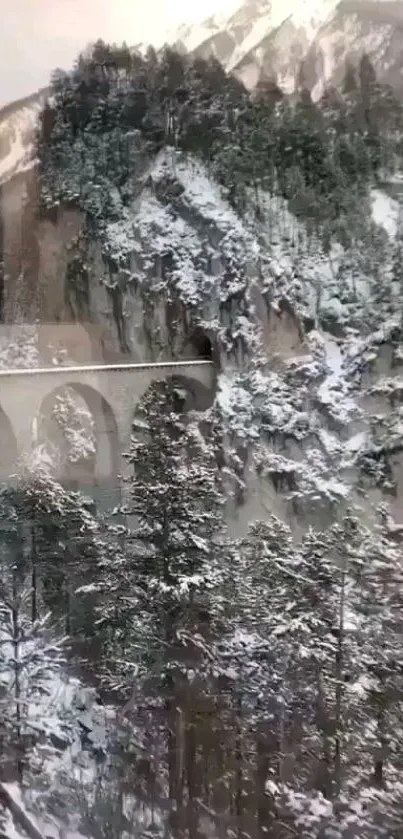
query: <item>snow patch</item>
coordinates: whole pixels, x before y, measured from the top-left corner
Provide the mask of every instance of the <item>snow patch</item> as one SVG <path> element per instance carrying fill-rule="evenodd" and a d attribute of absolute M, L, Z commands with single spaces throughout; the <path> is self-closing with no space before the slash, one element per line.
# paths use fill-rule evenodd
<path fill-rule="evenodd" d="M 357 411 L 357 407 L 355 401 L 349 394 L 344 372 L 344 364 L 341 350 L 337 342 L 329 336 L 323 334 L 323 346 L 325 354 L 325 362 L 327 368 L 330 372 L 318 389 L 317 396 L 321 404 L 329 409 L 336 418 L 342 422 L 347 423 Z"/>
<path fill-rule="evenodd" d="M 21 172 L 26 171 L 34 165 L 34 151 L 33 144 L 40 111 L 43 104 L 43 97 L 40 96 L 32 102 L 21 107 L 0 122 L 0 149 L 2 145 L 7 151 L 0 159 L 0 185 L 14 175 Z"/>
<path fill-rule="evenodd" d="M 259 431 L 255 421 L 254 402 L 253 396 L 251 392 L 245 388 L 239 373 L 234 373 L 221 375 L 218 382 L 217 402 L 232 431 L 236 432 L 240 438 L 258 439 L 259 435 Z"/>
<path fill-rule="evenodd" d="M 390 238 L 396 237 L 400 207 L 399 202 L 389 196 L 383 191 L 379 189 L 372 189 L 371 194 L 372 216 L 373 220 L 376 224 L 384 229 Z"/>

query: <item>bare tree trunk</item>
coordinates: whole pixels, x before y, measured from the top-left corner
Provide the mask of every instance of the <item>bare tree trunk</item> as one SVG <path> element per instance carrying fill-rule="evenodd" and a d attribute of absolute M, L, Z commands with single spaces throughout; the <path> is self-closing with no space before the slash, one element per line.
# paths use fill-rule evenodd
<path fill-rule="evenodd" d="M 170 696 L 166 701 L 167 727 L 167 746 L 168 768 L 169 790 L 169 797 L 171 801 L 176 800 L 177 761 L 176 759 L 177 755 L 175 729 L 175 723 L 173 705 L 174 704 Z"/>
<path fill-rule="evenodd" d="M 379 788 L 383 788 L 384 784 L 384 774 L 387 751 L 387 744 L 385 718 L 386 698 L 384 680 L 382 674 L 380 677 L 380 690 L 376 697 L 376 714 L 377 726 L 378 744 L 374 758 L 374 772 L 373 776 L 375 785 Z"/>
<path fill-rule="evenodd" d="M 12 606 L 11 610 L 12 628 L 13 664 L 14 676 L 15 723 L 16 745 L 18 755 L 17 762 L 17 769 L 19 777 L 22 781 L 22 774 L 21 749 L 22 745 L 21 738 L 21 693 L 20 670 L 20 634 L 19 611 L 18 594 L 17 569 L 15 566 L 13 570 L 12 587 Z"/>
<path fill-rule="evenodd" d="M 31 620 L 33 624 L 37 619 L 37 536 L 35 523 L 33 523 L 31 527 Z"/>
<path fill-rule="evenodd" d="M 187 826 L 190 839 L 196 839 L 198 831 L 198 816 L 196 807 L 197 793 L 196 764 L 196 749 L 195 726 L 193 718 L 187 721 L 186 730 L 185 754 L 186 770 L 186 775 L 188 799 L 188 803 Z"/>
<path fill-rule="evenodd" d="M 255 782 L 256 788 L 257 810 L 257 836 L 262 839 L 271 835 L 272 824 L 276 819 L 275 809 L 273 806 L 272 796 L 267 793 L 266 788 L 266 784 L 269 778 L 270 766 L 275 767 L 278 759 L 278 753 L 280 746 L 278 739 L 278 735 L 272 730 L 265 731 L 263 722 L 258 724 L 256 735 L 256 778 Z"/>
<path fill-rule="evenodd" d="M 242 828 L 243 816 L 243 755 L 242 732 L 242 699 L 240 689 L 238 686 L 236 692 L 236 743 L 235 747 L 236 767 L 235 811 L 237 823 L 237 836 L 241 837 L 243 832 Z"/>
<path fill-rule="evenodd" d="M 343 564 L 341 574 L 341 586 L 339 610 L 338 632 L 336 653 L 335 658 L 335 678 L 336 682 L 335 697 L 335 728 L 334 726 L 335 735 L 334 771 L 335 789 L 337 795 L 340 791 L 341 785 L 341 754 L 342 748 L 341 741 L 342 719 L 343 685 L 344 651 L 344 628 L 346 581 L 346 558 L 344 553 L 342 558 Z"/>
<path fill-rule="evenodd" d="M 330 728 L 331 723 L 325 701 L 321 680 L 320 670 L 317 674 L 317 694 L 316 723 L 322 738 L 323 749 L 322 758 L 319 764 L 319 774 L 317 786 L 326 798 L 331 798 L 331 748 L 330 737 L 331 733 Z"/>

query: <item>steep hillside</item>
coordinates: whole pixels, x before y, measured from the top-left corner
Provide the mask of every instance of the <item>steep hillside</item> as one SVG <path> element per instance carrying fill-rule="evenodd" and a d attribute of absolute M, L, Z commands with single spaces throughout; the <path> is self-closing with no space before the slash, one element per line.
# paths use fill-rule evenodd
<path fill-rule="evenodd" d="M 327 84 L 339 85 L 344 76 L 347 62 L 357 66 L 363 54 L 368 54 L 376 70 L 379 79 L 392 85 L 400 94 L 402 90 L 401 64 L 401 49 L 403 12 L 401 0 L 348 0 L 338 3 L 333 0 L 321 0 L 315 4 L 303 2 L 289 5 L 268 0 L 257 2 L 245 1 L 234 14 L 224 19 L 210 18 L 202 26 L 182 28 L 174 39 L 183 48 L 203 57 L 214 56 L 241 79 L 251 89 L 262 78 L 273 80 L 288 93 L 292 93 L 302 84 L 309 87 L 315 98 L 319 98 Z"/>
<path fill-rule="evenodd" d="M 183 388 L 165 382 L 148 389 L 134 414 L 122 503 L 102 516 L 95 503 L 60 486 L 51 473 L 66 442 L 70 461 L 94 462 L 98 432 L 88 406 L 73 401 L 73 391 L 55 399 L 50 418 L 59 426 L 57 439 L 38 417 L 30 457 L 0 493 L 0 732 L 2 749 L 0 799 L 29 812 L 31 835 L 94 837 L 272 836 L 276 839 L 401 839 L 402 674 L 403 302 L 402 170 L 403 109 L 366 56 L 340 93 L 328 92 L 316 105 L 305 89 L 292 99 L 264 84 L 256 97 L 216 62 L 167 50 L 145 54 L 99 42 L 67 73 L 57 73 L 40 117 L 30 167 L 13 168 L 1 186 L 1 294 L 0 367 L 89 360 L 211 358 L 216 370 L 214 401 L 208 411 L 184 411 Z M 81 687 L 85 679 L 97 685 L 103 705 Z M 0 825 L 8 839 L 15 828 L 0 808 Z M 66 657 L 52 639 L 67 633 Z"/>
<path fill-rule="evenodd" d="M 38 121 L 38 117 L 45 100 L 46 91 L 40 91 L 27 98 L 14 102 L 0 110 L 0 185 L 17 173 L 23 172 L 33 166 L 34 136 Z"/>
<path fill-rule="evenodd" d="M 322 25 L 316 34 L 305 57 L 306 76 L 314 96 L 319 96 L 328 82 L 337 86 L 341 84 L 347 62 L 357 66 L 364 52 L 370 57 L 379 79 L 387 82 L 401 95 L 403 91 L 402 82 L 402 56 L 401 47 L 403 32 L 403 3 L 397 2 L 368 3 L 363 0 L 359 2 L 341 2 L 332 17 Z"/>
<path fill-rule="evenodd" d="M 402 292 L 395 269 L 400 240 L 396 238 L 400 202 L 386 193 L 386 184 L 374 186 L 369 169 L 353 190 L 344 190 L 343 171 L 335 177 L 333 159 L 320 163 L 316 182 L 312 182 L 312 158 L 301 159 L 307 205 L 295 191 L 295 164 L 280 153 L 277 163 L 277 178 L 245 169 L 242 155 L 231 164 L 232 146 L 216 140 L 218 131 L 226 132 L 234 103 L 208 74 L 214 128 L 196 134 L 197 144 L 211 143 L 208 165 L 192 147 L 200 113 L 196 94 L 191 96 L 191 107 L 179 103 L 178 130 L 182 149 L 169 144 L 173 134 L 160 127 L 166 105 L 157 98 L 158 74 L 183 73 L 183 85 L 201 85 L 191 66 L 179 69 L 174 62 L 148 73 L 150 103 L 144 117 L 141 101 L 116 124 L 112 113 L 122 105 L 113 85 L 105 101 L 100 90 L 99 109 L 88 112 L 83 102 L 84 135 L 68 121 L 77 118 L 63 107 L 63 86 L 43 117 L 38 169 L 32 171 L 27 201 L 27 179 L 14 178 L 3 187 L 3 249 L 4 271 L 3 310 L 7 320 L 86 321 L 96 325 L 106 359 L 129 355 L 136 360 L 198 355 L 202 341 L 209 340 L 222 371 L 217 398 L 230 437 L 228 494 L 234 501 L 233 514 L 241 512 L 240 529 L 268 505 L 299 529 L 318 521 L 331 520 L 335 512 L 358 498 L 361 505 L 362 463 L 374 456 L 374 426 L 362 406 L 372 406 L 375 392 L 361 378 L 360 361 L 383 333 L 393 335 L 393 348 L 387 338 L 390 356 L 382 375 L 399 371 L 399 320 L 393 315 Z M 316 117 L 309 106 L 294 115 L 302 149 Z M 272 111 L 270 104 L 266 115 L 278 137 L 290 130 L 291 111 Z M 247 101 L 243 89 L 230 90 L 258 125 L 268 125 Z M 322 202 L 323 177 L 328 177 L 340 210 L 336 213 L 327 193 Z M 391 485 L 400 482 L 399 452 L 394 451 Z M 377 476 L 365 515 L 369 514 L 382 489 Z M 251 160 L 241 121 L 237 126 L 246 159 Z M 216 110 L 215 96 L 228 105 Z M 393 173 L 384 173 L 393 188 Z M 62 84 L 76 84 L 73 76 Z M 357 150 L 362 167 L 362 148 Z"/>

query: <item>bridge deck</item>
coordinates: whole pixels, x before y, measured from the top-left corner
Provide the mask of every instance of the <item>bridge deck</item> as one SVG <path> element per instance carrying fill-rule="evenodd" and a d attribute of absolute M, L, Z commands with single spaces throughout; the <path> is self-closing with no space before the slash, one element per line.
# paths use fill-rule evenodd
<path fill-rule="evenodd" d="M 123 371 L 128 371 L 139 372 L 152 369 L 161 370 L 171 369 L 180 371 L 182 369 L 192 367 L 213 367 L 213 362 L 206 360 L 190 360 L 188 361 L 150 362 L 138 363 L 93 364 L 89 365 L 79 365 L 75 366 L 55 365 L 51 367 L 25 368 L 13 368 L 5 370 L 0 370 L 0 378 L 29 375 L 36 376 L 55 374 L 62 375 L 70 375 L 73 373 L 82 373 L 89 372 L 95 373 Z"/>

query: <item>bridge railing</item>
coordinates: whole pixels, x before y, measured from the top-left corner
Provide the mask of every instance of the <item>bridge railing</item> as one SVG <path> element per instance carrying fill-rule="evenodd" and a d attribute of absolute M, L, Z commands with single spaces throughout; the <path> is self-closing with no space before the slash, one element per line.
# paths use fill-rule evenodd
<path fill-rule="evenodd" d="M 0 378 L 33 375 L 31 376 L 52 375 L 70 375 L 73 373 L 101 373 L 119 371 L 128 371 L 139 372 L 152 369 L 159 370 L 182 370 L 189 367 L 206 368 L 213 368 L 213 362 L 209 360 L 199 359 L 195 360 L 194 359 L 187 361 L 178 361 L 156 362 L 100 364 L 66 365 L 56 365 L 49 367 L 9 368 L 6 370 L 0 370 Z"/>

